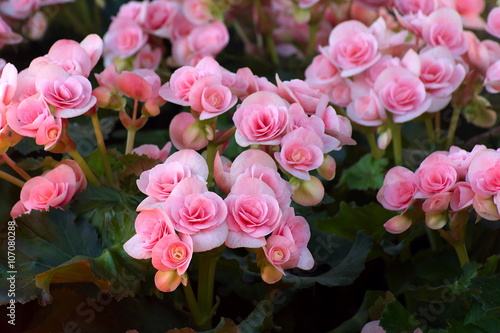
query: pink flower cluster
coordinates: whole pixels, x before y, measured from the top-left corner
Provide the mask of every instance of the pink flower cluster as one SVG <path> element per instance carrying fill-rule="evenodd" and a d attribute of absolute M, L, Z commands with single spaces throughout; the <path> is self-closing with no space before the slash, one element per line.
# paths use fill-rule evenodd
<path fill-rule="evenodd" d="M 297 79 L 283 82 L 277 77 L 277 86 L 263 78 L 255 77 L 248 68 L 239 69 L 235 74 L 224 69 L 212 58 L 205 57 L 195 67 L 183 66 L 173 73 L 170 80 L 160 89 L 160 96 L 166 100 L 181 105 L 191 107 L 192 113 L 181 113 L 175 116 L 170 125 L 170 136 L 175 147 L 179 149 L 191 148 L 197 150 L 205 147 L 211 139 L 219 135 L 206 120 L 210 120 L 230 110 L 236 103 L 238 98 L 242 100 L 232 118 L 236 128 L 235 137 L 237 143 L 244 148 L 253 145 L 259 146 L 271 153 L 284 172 L 296 179 L 296 190 L 294 199 L 302 204 L 311 205 L 319 203 L 323 196 L 321 181 L 309 173 L 315 169 L 326 179 L 333 179 L 335 172 L 335 163 L 328 153 L 334 150 L 339 150 L 343 145 L 355 143 L 351 138 L 352 128 L 348 119 L 336 114 L 335 110 L 328 104 L 328 97 L 316 89 L 311 88 L 306 82 Z M 297 184 L 316 187 L 314 191 L 305 191 L 302 196 Z"/>
<path fill-rule="evenodd" d="M 104 37 L 104 61 L 106 66 L 115 63 L 120 68 L 134 69 L 143 68 L 155 70 L 157 69 L 165 52 L 162 39 L 168 39 L 172 45 L 172 58 L 170 62 L 172 66 L 189 65 L 194 65 L 205 56 L 215 56 L 226 46 L 229 40 L 229 34 L 225 25 L 211 14 L 209 6 L 211 1 L 201 0 L 189 0 L 185 1 L 169 0 L 140 1 L 131 1 L 121 6 Z M 125 63 L 129 60 L 133 61 L 133 65 Z"/>
<path fill-rule="evenodd" d="M 484 80 L 484 85 L 489 92 L 498 92 L 500 77 L 500 45 L 497 41 L 486 39 L 480 42 L 474 34 L 463 27 L 484 28 L 495 37 L 499 30 L 494 20 L 497 10 L 492 10 L 486 23 L 479 17 L 485 5 L 483 1 L 472 2 L 456 1 L 394 1 L 392 6 L 396 15 L 377 15 L 378 19 L 348 20 L 337 24 L 330 33 L 327 45 L 320 48 L 321 54 L 315 57 L 305 73 L 306 83 L 328 95 L 333 104 L 344 106 L 350 119 L 363 126 L 380 126 L 390 122 L 401 123 L 414 119 L 426 112 L 435 112 L 443 109 L 450 103 L 453 95 L 465 80 Z M 376 6 L 388 6 L 390 2 L 384 1 Z M 459 98 L 471 98 L 472 94 L 466 94 Z M 470 100 L 463 100 L 463 105 L 468 104 Z"/>
<path fill-rule="evenodd" d="M 141 259 L 152 258 L 152 264 L 158 271 L 155 278 L 156 286 L 163 291 L 172 291 L 181 283 L 186 283 L 185 273 L 190 263 L 193 253 L 208 251 L 224 244 L 229 247 L 261 248 L 267 259 L 266 263 L 275 269 L 266 268 L 262 274 L 265 281 L 272 283 L 278 281 L 284 273 L 284 269 L 296 267 L 309 270 L 315 264 L 307 246 L 310 235 L 309 227 L 304 218 L 296 215 L 290 205 L 291 188 L 280 176 L 272 158 L 261 150 L 246 150 L 234 162 L 229 171 L 220 170 L 221 162 L 216 163 L 218 183 L 225 182 L 219 186 L 229 191 L 225 199 L 207 188 L 208 167 L 204 158 L 194 150 L 184 149 L 171 155 L 162 163 L 142 173 L 137 183 L 138 187 L 147 197 L 137 208 L 139 212 L 135 222 L 136 234 L 124 244 L 125 251 L 134 258 Z"/>
<path fill-rule="evenodd" d="M 500 150 L 487 149 L 484 145 L 477 145 L 470 153 L 455 146 L 451 147 L 449 151 L 438 151 L 431 154 L 423 161 L 415 172 L 399 166 L 390 169 L 386 175 L 383 185 L 377 195 L 378 201 L 388 210 L 400 211 L 401 214 L 389 220 L 384 226 L 390 233 L 401 233 L 408 229 L 413 222 L 404 214 L 410 207 L 420 205 L 426 216 L 425 221 L 427 226 L 432 229 L 442 229 L 448 221 L 448 215 L 460 211 L 474 211 L 479 217 L 493 221 L 500 219 Z"/>
<path fill-rule="evenodd" d="M 73 199 L 74 195 L 85 189 L 87 185 L 87 181 L 83 172 L 77 163 L 69 158 L 59 163 L 52 169 L 39 176 L 34 177 L 27 181 L 22 188 L 20 195 L 20 200 L 13 207 L 10 214 L 13 219 L 25 213 L 29 213 L 32 209 L 46 211 L 52 207 L 61 209 Z"/>

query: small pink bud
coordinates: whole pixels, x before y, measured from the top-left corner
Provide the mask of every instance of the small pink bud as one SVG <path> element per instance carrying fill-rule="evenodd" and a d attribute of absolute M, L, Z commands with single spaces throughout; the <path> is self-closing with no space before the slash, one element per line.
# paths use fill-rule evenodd
<path fill-rule="evenodd" d="M 264 282 L 268 283 L 269 284 L 273 284 L 281 280 L 283 273 L 282 273 L 274 266 L 269 262 L 267 260 L 262 262 L 261 263 L 260 268 L 261 276 Z"/>
<path fill-rule="evenodd" d="M 146 101 L 152 97 L 152 88 L 150 84 L 142 77 L 136 74 L 128 72 L 123 72 L 116 77 L 116 85 L 119 90 L 125 95 L 133 99 L 136 99 L 140 101 Z"/>
<path fill-rule="evenodd" d="M 435 214 L 444 212 L 448 210 L 452 193 L 450 192 L 446 192 L 444 193 L 440 193 L 426 199 L 422 206 L 424 213 L 429 214 Z"/>
<path fill-rule="evenodd" d="M 440 229 L 444 227 L 448 221 L 448 215 L 446 212 L 444 213 L 426 214 L 425 218 L 425 222 L 427 226 L 431 229 L 436 230 Z"/>
<path fill-rule="evenodd" d="M 390 233 L 394 234 L 398 234 L 403 232 L 410 228 L 412 221 L 408 216 L 404 215 L 396 215 L 390 219 L 384 224 L 384 228 Z"/>
<path fill-rule="evenodd" d="M 476 195 L 473 200 L 473 207 L 477 214 L 483 218 L 490 221 L 495 221 L 500 219 L 500 216 L 497 205 L 494 202 L 492 198 L 483 198 Z"/>
<path fill-rule="evenodd" d="M 185 286 L 187 285 L 187 278 L 182 276 L 177 273 L 177 270 L 172 270 L 170 271 L 157 271 L 154 279 L 156 287 L 161 291 L 166 292 L 170 292 L 175 290 L 181 283 Z"/>
<path fill-rule="evenodd" d="M 324 188 L 322 183 L 317 177 L 311 176 L 309 181 L 303 180 L 293 177 L 290 181 L 293 190 L 292 199 L 297 203 L 301 205 L 308 206 L 312 206 L 320 203 L 324 196 Z"/>
<path fill-rule="evenodd" d="M 97 98 L 97 105 L 101 108 L 107 108 L 111 98 L 111 92 L 108 88 L 104 87 L 97 87 L 92 91 L 92 95 Z"/>
<path fill-rule="evenodd" d="M 197 150 L 201 149 L 207 146 L 209 141 L 207 137 L 207 133 L 206 133 L 204 124 L 200 121 L 196 121 L 188 126 L 186 130 L 183 135 L 183 142 L 186 148 Z"/>
<path fill-rule="evenodd" d="M 160 109 L 158 105 L 156 103 L 154 99 L 148 99 L 143 105 L 141 111 L 142 115 L 146 117 L 154 117 L 160 114 Z"/>
<path fill-rule="evenodd" d="M 386 130 L 379 134 L 379 135 L 377 138 L 377 145 L 380 149 L 385 150 L 389 145 L 392 139 L 392 133 L 390 129 L 388 127 L 387 130 Z"/>
<path fill-rule="evenodd" d="M 336 174 L 336 163 L 334 159 L 331 155 L 325 154 L 324 156 L 324 160 L 322 164 L 317 170 L 321 177 L 322 177 L 326 180 L 333 180 Z"/>

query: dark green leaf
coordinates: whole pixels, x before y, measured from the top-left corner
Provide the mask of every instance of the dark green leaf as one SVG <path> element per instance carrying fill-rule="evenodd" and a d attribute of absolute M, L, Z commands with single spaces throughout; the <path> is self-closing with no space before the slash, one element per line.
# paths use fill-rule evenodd
<path fill-rule="evenodd" d="M 350 189 L 357 190 L 365 190 L 372 189 L 377 190 L 382 187 L 387 165 L 388 165 L 388 160 L 384 158 L 375 159 L 369 154 L 364 156 L 357 162 L 346 170 L 344 170 L 340 179 L 339 184 L 347 184 Z"/>
<path fill-rule="evenodd" d="M 298 269 L 289 270 L 287 274 L 283 277 L 283 281 L 291 283 L 300 288 L 308 287 L 315 283 L 317 283 L 327 286 L 338 286 L 349 285 L 357 278 L 364 268 L 364 263 L 366 258 L 370 252 L 372 244 L 372 238 L 362 233 L 358 233 L 354 241 L 349 240 L 330 234 L 323 233 L 313 229 L 310 241 L 308 246 L 316 262 L 315 266 L 309 271 L 305 271 Z"/>
<path fill-rule="evenodd" d="M 76 257 L 80 255 L 80 260 L 94 258 L 101 255 L 102 249 L 98 241 L 96 230 L 85 220 L 75 221 L 75 216 L 72 212 L 53 209 L 48 212 L 33 211 L 29 214 L 23 215 L 16 219 L 17 225 L 15 232 L 15 248 L 16 292 L 16 300 L 23 303 L 41 296 L 43 291 L 35 286 L 35 275 L 42 273 L 71 261 Z M 7 265 L 8 244 L 7 240 L 7 226 L 6 224 L 1 233 L 0 265 Z M 8 272 L 13 270 L 3 266 L 0 275 L 0 283 L 3 289 L 6 285 Z M 8 301 L 7 295 L 3 292 L 0 296 L 0 302 L 4 303 Z M 43 301 L 50 301 L 50 295 L 45 294 Z"/>
<path fill-rule="evenodd" d="M 240 332 L 243 333 L 251 333 L 262 332 L 273 327 L 272 320 L 273 310 L 273 306 L 271 301 L 266 300 L 259 302 L 255 308 L 244 321 L 239 324 Z"/>
<path fill-rule="evenodd" d="M 385 329 L 386 333 L 411 333 L 422 324 L 413 316 L 396 300 L 395 300 L 387 304 L 386 308 L 382 314 L 380 321 L 380 326 Z"/>
<path fill-rule="evenodd" d="M 482 301 L 483 307 L 486 310 L 495 308 L 500 307 L 500 274 L 492 276 L 479 276 L 473 280 L 470 286 L 471 289 L 477 289 L 481 292 L 479 295 L 480 300 Z"/>

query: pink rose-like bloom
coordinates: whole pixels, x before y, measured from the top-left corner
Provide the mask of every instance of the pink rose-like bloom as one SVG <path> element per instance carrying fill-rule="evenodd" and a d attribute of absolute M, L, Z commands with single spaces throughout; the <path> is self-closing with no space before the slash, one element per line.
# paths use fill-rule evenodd
<path fill-rule="evenodd" d="M 16 92 L 18 77 L 18 72 L 16 67 L 10 63 L 6 63 L 1 71 L 0 82 L 0 103 L 6 106 L 10 104 L 14 97 Z"/>
<path fill-rule="evenodd" d="M 11 27 L 0 17 L 0 48 L 6 45 L 16 44 L 21 43 L 22 39 L 23 40 L 22 36 L 18 34 L 13 32 Z"/>
<path fill-rule="evenodd" d="M 185 273 L 191 261 L 193 253 L 193 245 L 191 236 L 183 234 L 177 235 L 176 233 L 165 235 L 154 245 L 152 252 L 152 265 L 161 272 L 176 270 L 179 275 L 181 275 Z"/>
<path fill-rule="evenodd" d="M 6 15 L 18 19 L 24 19 L 39 9 L 41 5 L 41 0 L 9 0 L 4 2 L 0 6 L 0 10 Z"/>
<path fill-rule="evenodd" d="M 475 194 L 472 190 L 470 184 L 467 182 L 457 182 L 451 196 L 450 203 L 450 209 L 453 211 L 458 211 L 469 207 L 472 205 Z"/>
<path fill-rule="evenodd" d="M 464 27 L 472 29 L 483 29 L 485 25 L 485 21 L 481 18 L 481 14 L 485 7 L 485 0 L 455 0 L 456 10 L 461 16 L 464 22 Z"/>
<path fill-rule="evenodd" d="M 33 209 L 38 210 L 49 210 L 50 207 L 60 208 L 67 204 L 73 197 L 76 191 L 76 178 L 73 169 L 67 165 L 61 164 L 55 168 L 47 172 L 41 176 L 33 177 L 25 183 L 21 191 L 20 197 L 20 201 L 25 208 L 27 213 Z"/>
<path fill-rule="evenodd" d="M 228 237 L 225 243 L 228 247 L 233 248 L 243 247 L 256 248 L 264 246 L 267 243 L 265 237 L 274 231 L 278 226 L 281 220 L 282 212 L 276 199 L 274 192 L 268 185 L 258 178 L 243 178 L 234 184 L 229 194 L 225 200 L 228 210 L 227 222 L 229 229 Z"/>
<path fill-rule="evenodd" d="M 36 137 L 38 129 L 47 117 L 51 116 L 49 107 L 43 99 L 32 97 L 25 99 L 22 102 L 11 105 L 7 110 L 6 118 L 8 124 L 12 130 L 21 135 L 29 137 Z"/>
<path fill-rule="evenodd" d="M 317 169 L 323 162 L 323 143 L 318 135 L 312 131 L 304 128 L 297 128 L 283 137 L 281 144 L 281 151 L 274 154 L 276 160 L 287 172 L 300 179 L 309 181 L 311 179 L 308 171 Z"/>
<path fill-rule="evenodd" d="M 352 101 L 351 96 L 351 89 L 352 81 L 344 77 L 343 79 L 335 83 L 332 87 L 328 94 L 330 99 L 330 102 L 336 105 L 341 106 L 347 106 Z"/>
<path fill-rule="evenodd" d="M 113 59 L 118 56 L 123 59 L 132 56 L 144 46 L 147 41 L 147 35 L 139 25 L 134 21 L 129 19 L 117 17 L 111 24 L 103 39 L 104 43 L 105 66 L 110 65 Z"/>
<path fill-rule="evenodd" d="M 328 93 L 331 89 L 331 86 L 340 80 L 341 80 L 340 75 L 339 69 L 334 65 L 331 62 L 325 55 L 321 54 L 314 57 L 310 65 L 306 68 L 305 73 L 305 81 L 311 88 L 319 90 L 324 93 Z"/>
<path fill-rule="evenodd" d="M 486 149 L 478 152 L 472 160 L 469 166 L 467 177 L 470 183 L 472 189 L 480 198 L 488 198 L 497 194 L 500 190 L 500 152 L 490 149 Z"/>
<path fill-rule="evenodd" d="M 140 22 L 143 28 L 151 34 L 164 38 L 171 38 L 171 31 L 175 16 L 179 13 L 180 7 L 178 3 L 173 1 L 156 1 L 146 4 L 146 10 L 141 13 Z"/>
<path fill-rule="evenodd" d="M 378 96 L 373 89 L 360 82 L 354 82 L 351 89 L 352 102 L 347 107 L 346 111 L 349 118 L 356 123 L 366 126 L 381 126 L 387 119 L 387 114 Z"/>
<path fill-rule="evenodd" d="M 310 114 L 314 114 L 319 103 L 320 99 L 323 95 L 319 90 L 312 88 L 305 82 L 301 80 L 296 79 L 289 81 L 282 82 L 277 75 L 276 77 L 280 96 L 282 97 L 290 103 L 298 103 L 302 106 L 306 113 Z"/>
<path fill-rule="evenodd" d="M 138 259 L 147 259 L 152 257 L 152 252 L 153 248 L 156 244 L 163 236 L 176 233 L 175 232 L 172 222 L 164 211 L 158 208 L 141 211 L 137 216 L 135 220 L 135 226 L 136 234 L 129 239 L 123 246 L 124 250 L 132 257 Z"/>
<path fill-rule="evenodd" d="M 436 214 L 444 212 L 448 210 L 450 202 L 452 196 L 452 192 L 443 192 L 445 193 L 440 193 L 426 199 L 422 205 L 422 209 L 425 214 Z"/>
<path fill-rule="evenodd" d="M 221 77 L 214 75 L 206 75 L 197 80 L 191 87 L 189 95 L 189 104 L 194 111 L 200 112 L 200 120 L 206 120 L 217 116 L 225 112 L 234 106 L 237 101 L 237 97 L 233 95 L 229 88 L 221 84 Z"/>
<path fill-rule="evenodd" d="M 329 37 L 329 47 L 323 51 L 326 56 L 331 60 L 333 64 L 342 69 L 341 74 L 342 77 L 348 77 L 360 73 L 374 64 L 381 56 L 378 50 L 378 43 L 376 37 L 372 35 L 367 27 L 362 22 L 350 20 L 340 23 L 333 29 Z"/>
<path fill-rule="evenodd" d="M 201 53 L 207 55 L 215 55 L 222 51 L 229 42 L 229 35 L 226 25 L 219 21 L 215 21 L 215 22 L 205 25 L 197 27 L 192 30 L 187 38 L 188 43 L 191 50 L 196 53 Z"/>
<path fill-rule="evenodd" d="M 484 82 L 485 89 L 489 92 L 494 94 L 500 92 L 500 60 L 498 60 L 490 66 L 487 70 Z"/>
<path fill-rule="evenodd" d="M 297 247 L 294 242 L 286 237 L 278 235 L 271 235 L 267 240 L 267 242 L 263 249 L 267 259 L 277 270 L 284 274 L 284 269 L 290 269 L 296 267 L 298 263 L 299 259 L 299 252 Z"/>
<path fill-rule="evenodd" d="M 54 114 L 56 117 L 67 118 L 75 117 L 84 113 L 94 106 L 97 100 L 92 94 L 92 87 L 90 81 L 85 77 L 78 75 L 74 75 L 70 76 L 62 67 L 52 64 L 48 64 L 38 72 L 35 82 L 36 88 L 48 104 L 54 106 Z"/>
<path fill-rule="evenodd" d="M 426 15 L 428 15 L 435 10 L 437 5 L 435 1 L 421 0 L 394 0 L 394 5 L 398 12 L 403 15 L 413 14 L 419 12 L 419 11 Z"/>
<path fill-rule="evenodd" d="M 203 25 L 209 23 L 213 18 L 213 17 L 208 6 L 210 2 L 207 0 L 185 0 L 182 4 L 183 13 L 187 19 L 191 22 L 196 25 Z"/>
<path fill-rule="evenodd" d="M 394 122 L 399 123 L 405 122 L 413 119 L 419 116 L 429 108 L 431 101 L 425 90 L 425 87 L 421 80 L 408 70 L 402 67 L 389 67 L 382 72 L 377 79 L 374 86 L 374 90 L 378 95 L 382 104 L 388 111 L 392 113 Z"/>
<path fill-rule="evenodd" d="M 274 93 L 266 91 L 259 91 L 247 97 L 235 112 L 233 119 L 235 125 L 237 129 L 235 135 L 236 142 L 241 146 L 245 147 L 251 144 L 272 145 L 276 145 L 280 143 L 288 125 L 289 116 L 286 102 L 281 97 Z"/>
<path fill-rule="evenodd" d="M 35 138 L 36 144 L 45 146 L 44 149 L 49 150 L 56 144 L 59 139 L 61 135 L 63 130 L 62 119 L 55 117 L 51 115 L 44 119 L 37 131 Z"/>
<path fill-rule="evenodd" d="M 428 111 L 432 112 L 440 110 L 446 106 L 451 101 L 451 95 L 458 87 L 462 82 L 466 74 L 465 67 L 461 64 L 456 64 L 453 56 L 447 48 L 442 46 L 438 46 L 426 50 L 419 55 L 420 59 L 421 69 L 419 78 L 423 82 L 427 92 L 432 96 L 432 103 Z"/>
<path fill-rule="evenodd" d="M 439 46 L 439 45 L 447 47 L 453 55 L 461 55 L 467 51 L 467 42 L 463 33 L 462 20 L 456 10 L 448 8 L 440 8 L 431 13 L 423 23 L 422 36 L 425 42 L 431 46 Z"/>
<path fill-rule="evenodd" d="M 153 49 L 150 44 L 146 44 L 136 55 L 134 61 L 134 69 L 138 69 L 142 68 L 149 69 L 154 71 L 159 67 L 162 57 L 162 53 L 161 48 L 158 47 Z"/>
<path fill-rule="evenodd" d="M 462 180 L 466 180 L 466 175 L 470 164 L 475 155 L 480 151 L 488 149 L 483 145 L 475 145 L 471 152 L 468 152 L 458 147 L 454 146 L 450 147 L 449 153 L 447 154 L 457 172 L 458 178 Z"/>
<path fill-rule="evenodd" d="M 456 169 L 455 169 L 452 161 L 445 155 L 437 152 L 428 156 L 421 164 L 419 168 L 415 171 L 416 183 L 418 190 L 415 197 L 420 198 L 428 198 L 433 196 L 439 194 L 451 191 L 457 182 L 458 176 Z"/>
<path fill-rule="evenodd" d="M 497 37 L 495 38 L 500 38 L 500 7 L 495 7 L 488 13 L 487 22 L 485 28 L 486 31 L 491 35 Z"/>
<path fill-rule="evenodd" d="M 75 173 L 76 183 L 76 188 L 75 193 L 78 193 L 84 190 L 87 186 L 87 181 L 86 177 L 81 168 L 76 161 L 75 161 L 71 159 L 65 159 L 58 163 L 58 165 L 63 164 L 68 166 L 72 168 L 73 172 Z"/>
<path fill-rule="evenodd" d="M 377 199 L 385 209 L 396 211 L 405 211 L 413 202 L 415 198 L 415 194 L 417 189 L 416 184 L 416 178 L 413 172 L 403 167 L 397 166 L 389 170 L 385 176 L 382 188 L 377 192 Z"/>
<path fill-rule="evenodd" d="M 197 178 L 192 177 L 181 180 L 164 203 L 163 208 L 174 223 L 174 227 L 177 231 L 191 236 L 193 243 L 193 251 L 198 252 L 208 251 L 221 245 L 225 242 L 228 232 L 227 224 L 225 222 L 227 214 L 227 207 L 222 198 L 215 193 L 208 191 L 204 181 Z"/>

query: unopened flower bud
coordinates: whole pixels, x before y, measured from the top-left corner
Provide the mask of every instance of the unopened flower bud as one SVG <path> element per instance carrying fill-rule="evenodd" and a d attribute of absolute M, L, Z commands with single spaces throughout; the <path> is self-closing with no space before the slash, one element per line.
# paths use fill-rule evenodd
<path fill-rule="evenodd" d="M 436 230 L 440 229 L 444 227 L 448 221 L 448 214 L 445 212 L 441 213 L 429 214 L 426 214 L 425 218 L 425 222 L 427 226 L 431 229 Z"/>
<path fill-rule="evenodd" d="M 384 150 L 388 147 L 392 140 L 392 133 L 390 129 L 391 128 L 386 128 L 385 130 L 380 132 L 378 137 L 377 138 L 377 145 L 380 149 Z"/>
<path fill-rule="evenodd" d="M 293 177 L 290 181 L 293 190 L 292 199 L 297 203 L 304 206 L 312 206 L 320 203 L 324 196 L 324 188 L 322 182 L 317 178 L 312 175 L 310 181 L 303 180 Z"/>
<path fill-rule="evenodd" d="M 207 134 L 205 131 L 204 124 L 198 121 L 196 121 L 189 125 L 186 130 L 182 136 L 182 140 L 185 148 L 197 150 L 201 149 L 207 146 L 209 141 L 207 138 Z"/>
<path fill-rule="evenodd" d="M 388 232 L 394 234 L 398 234 L 403 232 L 410 228 L 412 221 L 409 217 L 403 214 L 404 215 L 397 215 L 388 220 L 384 225 L 384 227 L 387 231 Z"/>
<path fill-rule="evenodd" d="M 491 104 L 487 99 L 482 96 L 475 96 L 472 100 L 464 109 L 464 115 L 467 121 L 479 127 L 486 128 L 490 128 L 495 124 L 497 117 L 496 113 L 491 109 Z"/>
<path fill-rule="evenodd" d="M 321 177 L 322 177 L 326 180 L 333 180 L 336 174 L 336 164 L 335 160 L 331 155 L 325 154 L 324 156 L 324 160 L 322 164 L 317 170 Z"/>
<path fill-rule="evenodd" d="M 166 292 L 170 292 L 175 290 L 181 283 L 185 286 L 187 285 L 187 278 L 178 274 L 176 269 L 169 271 L 157 271 L 154 278 L 155 284 L 157 288 L 161 291 Z"/>
<path fill-rule="evenodd" d="M 495 221 L 500 219 L 500 216 L 497 205 L 494 202 L 492 198 L 482 198 L 476 195 L 473 200 L 473 207 L 477 214 L 483 218 L 490 221 Z"/>
<path fill-rule="evenodd" d="M 158 105 L 156 103 L 154 99 L 148 99 L 143 105 L 141 111 L 142 115 L 146 117 L 154 117 L 160 114 L 160 109 Z"/>

